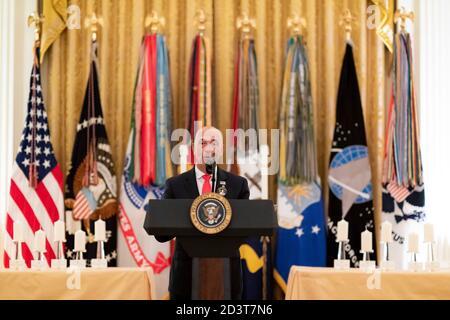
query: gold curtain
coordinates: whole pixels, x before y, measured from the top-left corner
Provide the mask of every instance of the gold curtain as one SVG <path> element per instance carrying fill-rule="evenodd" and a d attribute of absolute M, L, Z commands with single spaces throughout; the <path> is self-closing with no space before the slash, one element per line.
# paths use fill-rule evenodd
<path fill-rule="evenodd" d="M 44 71 L 45 94 L 53 143 L 57 157 L 65 173 L 69 161 L 88 76 L 90 35 L 89 30 L 84 28 L 84 19 L 94 11 L 102 21 L 98 36 L 99 46 L 100 87 L 103 109 L 118 176 L 121 172 L 129 131 L 133 85 L 137 66 L 138 52 L 143 34 L 145 17 L 155 10 L 166 19 L 165 32 L 169 49 L 172 87 L 174 127 L 184 127 L 187 109 L 187 75 L 191 44 L 196 31 L 193 20 L 196 10 L 204 9 L 208 19 L 206 34 L 213 40 L 213 111 L 214 115 L 213 122 L 220 129 L 230 128 L 231 120 L 234 62 L 237 37 L 236 19 L 244 10 L 257 20 L 255 36 L 258 60 L 260 93 L 260 116 L 262 128 L 277 128 L 284 52 L 288 33 L 286 26 L 287 20 L 294 12 L 307 19 L 307 46 L 310 61 L 320 176 L 327 196 L 327 175 L 331 143 L 334 127 L 337 90 L 341 65 L 345 47 L 345 33 L 339 22 L 345 8 L 349 8 L 355 18 L 352 35 L 370 155 L 376 211 L 376 223 L 379 223 L 381 204 L 380 184 L 385 116 L 387 102 L 389 53 L 376 33 L 375 29 L 367 29 L 367 7 L 373 3 L 367 0 L 322 0 L 318 1 L 300 0 L 155 0 L 151 1 L 137 0 L 128 1 L 106 0 L 68 0 L 69 4 L 77 4 L 81 10 L 81 30 L 66 30 L 49 50 L 44 62 Z M 270 198 L 276 201 L 276 177 L 272 176 L 270 186 Z"/>

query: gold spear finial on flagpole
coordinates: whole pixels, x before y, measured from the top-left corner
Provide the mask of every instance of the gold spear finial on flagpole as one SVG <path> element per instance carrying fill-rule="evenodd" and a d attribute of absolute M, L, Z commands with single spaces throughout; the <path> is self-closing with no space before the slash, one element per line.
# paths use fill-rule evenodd
<path fill-rule="evenodd" d="M 250 19 L 247 12 L 243 12 L 242 15 L 237 18 L 236 25 L 239 30 L 240 30 L 242 35 L 246 38 L 250 37 L 251 31 L 256 28 L 256 23 L 255 19 Z"/>
<path fill-rule="evenodd" d="M 148 15 L 145 20 L 145 25 L 146 29 L 150 29 L 150 31 L 152 34 L 160 32 L 165 25 L 165 21 L 164 17 L 160 17 L 157 12 L 154 9 L 149 17 Z"/>
<path fill-rule="evenodd" d="M 294 14 L 294 15 L 288 18 L 287 21 L 287 27 L 289 30 L 292 36 L 297 36 L 301 35 L 306 36 L 306 19 L 302 17 L 301 18 L 298 14 Z"/>
<path fill-rule="evenodd" d="M 195 25 L 197 29 L 199 34 L 202 36 L 204 35 L 206 28 L 206 24 L 207 18 L 204 10 L 203 9 L 199 9 L 196 13 L 194 19 L 194 25 Z"/>
<path fill-rule="evenodd" d="M 352 16 L 351 12 L 348 8 L 344 10 L 342 17 L 339 23 L 340 26 L 344 26 L 344 30 L 346 35 L 346 39 L 347 41 L 351 41 L 352 25 L 353 21 L 357 20 Z"/>
<path fill-rule="evenodd" d="M 33 13 L 29 15 L 27 19 L 27 23 L 28 27 L 31 27 L 33 24 L 35 29 L 34 31 L 35 37 L 35 41 L 39 41 L 40 40 L 41 24 L 44 20 L 44 16 L 43 15 L 39 15 L 38 12 L 33 12 Z"/>
<path fill-rule="evenodd" d="M 405 8 L 404 7 L 400 8 L 402 9 L 396 10 L 394 17 L 394 22 L 396 23 L 400 21 L 400 29 L 402 32 L 406 30 L 406 20 L 408 19 L 414 22 L 414 12 L 412 11 L 407 12 Z"/>
<path fill-rule="evenodd" d="M 99 29 L 99 25 L 101 26 L 103 22 L 102 18 L 98 18 L 95 13 L 93 13 L 88 17 L 86 18 L 85 22 L 85 26 L 86 28 L 90 28 L 92 42 L 97 40 L 97 34 Z"/>

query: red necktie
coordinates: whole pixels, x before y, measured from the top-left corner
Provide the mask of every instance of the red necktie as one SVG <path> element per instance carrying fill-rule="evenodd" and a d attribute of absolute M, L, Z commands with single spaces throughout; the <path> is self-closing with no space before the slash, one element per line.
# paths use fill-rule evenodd
<path fill-rule="evenodd" d="M 211 175 L 206 174 L 202 176 L 202 177 L 204 181 L 202 189 L 202 194 L 209 193 L 212 191 L 211 182 L 210 184 Z"/>

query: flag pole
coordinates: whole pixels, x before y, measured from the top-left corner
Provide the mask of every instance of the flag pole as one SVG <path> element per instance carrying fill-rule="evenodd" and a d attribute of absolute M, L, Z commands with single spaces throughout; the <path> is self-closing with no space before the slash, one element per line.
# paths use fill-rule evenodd
<path fill-rule="evenodd" d="M 410 11 L 411 12 L 407 12 L 405 8 L 403 6 L 401 9 L 396 11 L 394 17 L 394 21 L 396 24 L 399 20 L 400 22 L 400 30 L 401 32 L 405 32 L 406 30 L 406 20 L 409 19 L 413 22 L 414 20 L 414 12 Z"/>
<path fill-rule="evenodd" d="M 33 24 L 35 29 L 34 32 L 35 38 L 35 42 L 39 42 L 40 41 L 41 25 L 44 20 L 44 16 L 43 15 L 39 15 L 38 12 L 33 12 L 33 13 L 29 15 L 27 19 L 27 23 L 28 27 L 31 27 Z"/>
<path fill-rule="evenodd" d="M 269 149 L 268 145 L 265 144 L 260 146 L 260 156 L 261 178 L 261 199 L 269 199 L 268 188 L 268 159 Z M 261 236 L 262 247 L 263 267 L 262 274 L 263 272 L 262 279 L 262 299 L 267 301 L 268 294 L 267 296 L 268 291 L 267 286 L 267 246 L 271 239 L 267 236 Z"/>
<path fill-rule="evenodd" d="M 241 16 L 237 18 L 236 24 L 237 28 L 240 32 L 241 36 L 245 39 L 247 39 L 251 37 L 251 35 L 252 29 L 256 29 L 256 21 L 248 16 L 248 13 L 244 11 L 245 12 L 242 12 Z"/>
<path fill-rule="evenodd" d="M 150 16 L 147 16 L 145 20 L 145 28 L 150 31 L 151 34 L 155 34 L 162 31 L 162 29 L 165 25 L 165 18 L 158 15 L 157 11 L 153 10 Z"/>
<path fill-rule="evenodd" d="M 205 12 L 203 9 L 199 9 L 196 14 L 194 18 L 194 24 L 196 27 L 199 35 L 203 37 L 205 35 L 206 25 L 205 25 L 207 20 Z"/>
<path fill-rule="evenodd" d="M 86 28 L 90 28 L 92 42 L 96 42 L 97 40 L 98 26 L 102 23 L 101 19 L 102 18 L 98 19 L 94 11 L 88 18 L 87 17 L 85 22 Z"/>
<path fill-rule="evenodd" d="M 256 23 L 255 19 L 249 17 L 247 10 L 243 10 L 241 14 L 237 19 L 236 26 L 240 33 L 240 37 L 239 42 L 241 46 L 244 41 L 250 41 L 253 36 L 252 32 L 256 29 Z M 261 181 L 261 199 L 268 199 L 268 156 L 268 145 L 264 145 L 260 147 L 260 153 Z M 262 258 L 263 262 L 262 269 L 262 299 L 266 301 L 268 296 L 267 275 L 267 245 L 270 241 L 269 237 L 263 236 L 260 238 L 260 242 L 262 242 Z M 237 123 L 233 124 L 237 127 Z"/>
<path fill-rule="evenodd" d="M 289 29 L 291 36 L 295 37 L 301 35 L 303 35 L 303 37 L 306 37 L 306 19 L 297 15 L 298 14 L 294 14 L 294 15 L 287 19 L 287 28 Z"/>
<path fill-rule="evenodd" d="M 352 32 L 352 23 L 355 19 L 352 15 L 349 9 L 345 9 L 343 13 L 342 17 L 339 23 L 339 25 L 344 27 L 345 32 L 346 36 L 346 41 L 348 42 L 352 42 L 351 34 Z"/>

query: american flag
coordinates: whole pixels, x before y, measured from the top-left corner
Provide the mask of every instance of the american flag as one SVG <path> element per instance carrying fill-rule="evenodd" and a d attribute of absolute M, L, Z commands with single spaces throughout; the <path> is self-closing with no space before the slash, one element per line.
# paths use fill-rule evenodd
<path fill-rule="evenodd" d="M 73 216 L 76 220 L 80 220 L 87 219 L 93 214 L 96 209 L 96 201 L 92 193 L 86 188 L 82 188 L 80 192 L 77 194 L 73 209 Z"/>
<path fill-rule="evenodd" d="M 56 246 L 53 240 L 53 231 L 54 223 L 62 218 L 64 209 L 63 196 L 63 177 L 61 169 L 56 160 L 50 140 L 50 135 L 47 118 L 42 95 L 39 59 L 39 48 L 35 48 L 35 57 L 30 80 L 30 90 L 26 120 L 19 148 L 13 167 L 13 172 L 11 180 L 10 193 L 6 223 L 7 232 L 5 242 L 5 252 L 4 261 L 5 267 L 9 267 L 10 257 L 14 257 L 15 251 L 13 240 L 13 227 L 14 221 L 22 220 L 24 227 L 24 242 L 22 246 L 23 258 L 29 268 L 33 259 L 33 245 L 34 233 L 39 230 L 43 230 L 46 235 L 46 251 L 45 255 L 48 265 L 55 258 Z M 30 174 L 35 168 L 35 174 Z"/>
<path fill-rule="evenodd" d="M 402 202 L 412 193 L 409 189 L 402 185 L 399 185 L 396 181 L 392 181 L 387 185 L 387 189 L 393 198 L 398 202 Z"/>

